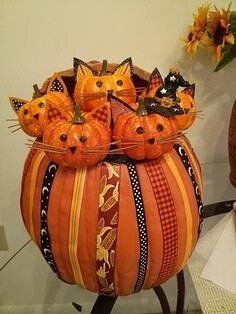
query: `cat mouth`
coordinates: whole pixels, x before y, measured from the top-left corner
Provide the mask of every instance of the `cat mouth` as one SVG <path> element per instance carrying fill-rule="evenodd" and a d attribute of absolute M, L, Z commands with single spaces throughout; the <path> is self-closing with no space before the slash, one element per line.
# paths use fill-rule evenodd
<path fill-rule="evenodd" d="M 76 146 L 72 146 L 68 148 L 70 149 L 68 150 L 70 150 L 72 154 L 74 154 L 77 148 Z"/>

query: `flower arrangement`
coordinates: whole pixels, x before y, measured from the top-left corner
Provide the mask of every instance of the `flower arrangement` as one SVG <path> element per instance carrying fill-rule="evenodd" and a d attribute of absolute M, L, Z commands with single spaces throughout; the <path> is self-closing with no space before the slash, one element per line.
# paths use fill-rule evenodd
<path fill-rule="evenodd" d="M 235 39 L 236 35 L 236 12 L 230 10 L 231 4 L 230 4 L 227 9 L 219 9 L 216 7 L 212 10 L 210 5 L 203 5 L 199 7 L 197 13 L 192 15 L 194 20 L 193 25 L 190 26 L 188 35 L 185 40 L 185 44 L 184 48 L 191 59 L 195 56 L 198 48 L 200 46 L 211 51 L 213 54 L 213 60 L 217 63 L 216 67 L 214 71 L 218 71 L 232 61 L 236 56 L 236 43 Z"/>

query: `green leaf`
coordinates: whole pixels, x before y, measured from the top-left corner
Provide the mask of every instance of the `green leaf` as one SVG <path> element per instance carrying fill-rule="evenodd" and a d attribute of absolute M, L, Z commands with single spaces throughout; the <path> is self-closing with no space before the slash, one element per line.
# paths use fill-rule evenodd
<path fill-rule="evenodd" d="M 228 46 L 226 48 L 222 58 L 214 70 L 214 72 L 216 72 L 220 70 L 233 60 L 236 56 L 236 46 L 228 44 Z"/>

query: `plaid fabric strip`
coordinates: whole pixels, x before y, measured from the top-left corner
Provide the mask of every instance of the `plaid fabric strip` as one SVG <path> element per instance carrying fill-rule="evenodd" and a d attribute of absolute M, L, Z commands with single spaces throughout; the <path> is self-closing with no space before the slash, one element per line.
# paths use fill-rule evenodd
<path fill-rule="evenodd" d="M 99 205 L 98 222 L 97 239 L 96 264 L 96 272 L 98 281 L 99 291 L 100 294 L 112 296 L 115 295 L 114 276 L 115 268 L 115 260 L 117 236 L 117 232 L 119 209 L 119 189 L 120 165 L 103 162 L 101 165 L 101 175 L 100 184 Z"/>
<path fill-rule="evenodd" d="M 162 168 L 160 164 L 155 160 L 145 163 L 145 167 L 149 177 L 157 203 L 157 207 L 159 211 L 160 218 L 163 234 L 163 257 L 162 264 L 158 278 L 158 282 L 162 282 L 165 281 L 165 278 L 169 278 L 175 271 L 176 264 L 177 260 L 178 248 L 178 233 L 176 212 L 169 185 Z"/>
<path fill-rule="evenodd" d="M 141 290 L 143 286 L 146 275 L 147 268 L 148 254 L 148 239 L 146 223 L 145 213 L 140 184 L 135 164 L 133 163 L 127 163 L 127 167 L 129 174 L 131 182 L 136 210 L 138 227 L 139 234 L 140 254 L 139 270 L 135 287 L 134 292 L 137 292 Z"/>
<path fill-rule="evenodd" d="M 96 119 L 104 123 L 105 125 L 109 119 L 109 110 L 108 106 L 104 106 L 98 109 L 93 113 L 91 113 L 91 117 L 94 119 Z"/>
<path fill-rule="evenodd" d="M 41 218 L 41 224 L 40 228 L 41 232 L 40 231 L 41 240 L 40 238 L 41 244 L 41 251 L 46 261 L 54 272 L 57 273 L 58 277 L 60 277 L 55 261 L 53 255 L 50 241 L 50 237 L 48 227 L 48 216 L 47 218 L 50 195 L 51 190 L 52 186 L 58 167 L 57 165 L 51 162 L 48 166 L 45 173 L 42 185 L 41 192 L 41 210 L 40 214 Z"/>
<path fill-rule="evenodd" d="M 48 122 L 51 122 L 58 119 L 63 120 L 65 120 L 65 118 L 62 114 L 57 108 L 53 107 L 52 108 L 49 104 L 47 111 L 48 115 L 47 116 Z"/>
<path fill-rule="evenodd" d="M 203 218 L 203 203 L 201 197 L 200 192 L 196 178 L 192 167 L 190 161 L 186 152 L 182 146 L 178 144 L 174 144 L 174 148 L 181 160 L 191 180 L 193 187 L 197 204 L 198 206 L 198 210 L 200 217 L 200 221 L 198 233 L 200 234 L 202 226 Z"/>

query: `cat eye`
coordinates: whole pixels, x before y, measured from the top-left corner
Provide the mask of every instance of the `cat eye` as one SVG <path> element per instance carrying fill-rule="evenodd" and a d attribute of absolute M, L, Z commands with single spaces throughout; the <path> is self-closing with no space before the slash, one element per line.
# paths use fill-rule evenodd
<path fill-rule="evenodd" d="M 118 86 L 122 86 L 123 85 L 123 81 L 121 80 L 117 80 L 117 84 Z"/>
<path fill-rule="evenodd" d="M 67 140 L 67 135 L 65 134 L 61 134 L 60 139 L 63 143 L 64 142 Z"/>
<path fill-rule="evenodd" d="M 79 139 L 81 143 L 85 143 L 87 141 L 87 137 L 83 135 L 82 136 L 81 135 Z"/>
<path fill-rule="evenodd" d="M 97 81 L 96 84 L 97 87 L 101 87 L 103 85 L 102 81 Z"/>
<path fill-rule="evenodd" d="M 143 127 L 138 127 L 136 130 L 137 134 L 143 134 L 144 132 L 144 131 Z"/>
<path fill-rule="evenodd" d="M 27 110 L 29 109 L 24 109 L 23 113 L 25 114 L 23 115 L 27 115 L 29 111 Z"/>
<path fill-rule="evenodd" d="M 42 108 L 46 105 L 42 102 L 41 102 L 37 105 L 41 108 Z"/>
<path fill-rule="evenodd" d="M 161 132 L 164 128 L 162 124 L 158 124 L 157 127 L 158 132 Z"/>

